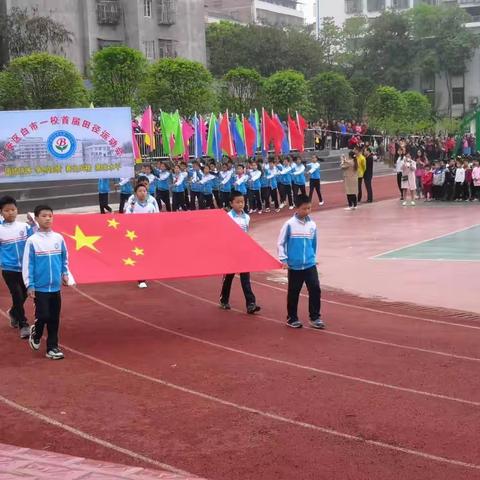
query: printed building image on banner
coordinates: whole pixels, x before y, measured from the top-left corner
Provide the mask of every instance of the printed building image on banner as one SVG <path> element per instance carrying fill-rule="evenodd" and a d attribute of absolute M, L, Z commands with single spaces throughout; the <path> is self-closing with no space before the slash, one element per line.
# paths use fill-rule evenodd
<path fill-rule="evenodd" d="M 0 183 L 107 178 L 122 178 L 134 176 L 134 159 L 132 141 L 131 112 L 130 108 L 84 108 L 74 109 L 19 111 L 0 111 Z"/>

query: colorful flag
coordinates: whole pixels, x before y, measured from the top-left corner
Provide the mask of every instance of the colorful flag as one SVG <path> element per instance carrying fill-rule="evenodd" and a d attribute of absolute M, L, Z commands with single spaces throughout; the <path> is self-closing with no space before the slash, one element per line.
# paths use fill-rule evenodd
<path fill-rule="evenodd" d="M 81 284 L 145 280 L 158 279 L 189 278 L 223 274 L 235 271 L 265 271 L 280 268 L 280 263 L 258 245 L 250 236 L 246 234 L 221 210 L 207 210 L 203 211 L 174 213 L 169 214 L 125 215 L 110 217 L 99 214 L 73 215 L 55 215 L 55 230 L 64 236 L 69 253 L 69 268 L 76 282 Z M 212 238 L 216 239 L 214 248 L 206 255 L 198 255 L 197 250 L 191 245 L 210 245 Z M 165 252 L 182 252 L 182 262 L 174 255 L 165 255 Z"/>
<path fill-rule="evenodd" d="M 137 138 L 134 130 L 132 128 L 132 137 L 133 151 L 134 155 L 135 163 L 142 163 L 142 158 L 137 140 Z"/>
<path fill-rule="evenodd" d="M 172 115 L 173 127 L 173 139 L 174 139 L 172 148 L 172 152 L 173 156 L 180 156 L 184 153 L 185 149 L 183 140 L 183 136 L 182 123 L 178 110 Z"/>
<path fill-rule="evenodd" d="M 300 151 L 302 152 L 304 151 L 305 137 L 305 131 L 308 127 L 308 124 L 306 120 L 297 112 L 296 113 L 298 129 L 300 133 L 302 138 L 302 142 Z"/>
<path fill-rule="evenodd" d="M 195 148 L 194 155 L 196 159 L 201 158 L 204 152 L 203 148 L 202 137 L 201 126 L 200 124 L 201 120 L 201 116 L 200 119 L 196 113 L 195 114 L 194 118 L 195 140 Z"/>
<path fill-rule="evenodd" d="M 189 146 L 191 137 L 194 135 L 195 131 L 194 127 L 187 121 L 185 120 L 182 124 L 182 132 L 184 148 L 184 160 L 188 160 L 189 156 Z"/>
<path fill-rule="evenodd" d="M 243 117 L 243 124 L 244 128 L 245 140 L 246 152 L 249 157 L 254 157 L 257 149 L 257 132 L 256 128 L 251 123 L 252 118 L 252 114 L 249 121 Z M 253 120 L 255 123 L 255 119 L 253 116 Z"/>
<path fill-rule="evenodd" d="M 233 142 L 232 133 L 230 127 L 230 122 L 229 120 L 228 109 L 225 114 L 220 116 L 220 120 L 219 125 L 221 136 L 221 148 L 223 153 L 231 157 L 235 155 L 235 152 Z"/>
<path fill-rule="evenodd" d="M 176 156 L 184 154 L 184 148 L 182 127 L 179 113 L 178 111 L 172 114 L 161 112 L 161 119 L 162 141 L 165 153 L 170 156 Z"/>
<path fill-rule="evenodd" d="M 200 130 L 202 142 L 202 150 L 203 154 L 206 154 L 208 146 L 207 135 L 207 126 L 206 122 L 203 118 L 202 116 L 199 117 L 200 125 Z"/>
<path fill-rule="evenodd" d="M 262 144 L 262 138 L 260 128 L 260 120 L 259 115 L 257 110 L 256 108 L 254 114 L 256 133 L 256 139 L 257 143 L 256 148 L 257 150 L 261 148 Z"/>
<path fill-rule="evenodd" d="M 218 161 L 222 158 L 221 143 L 221 135 L 218 123 L 216 116 L 212 113 L 209 124 L 208 133 L 208 137 L 207 144 L 208 142 L 207 152 L 208 156 L 212 157 Z"/>
<path fill-rule="evenodd" d="M 272 119 L 264 109 L 262 109 L 262 149 L 265 155 L 268 153 L 271 144 L 275 142 L 275 139 L 278 133 L 275 123 Z"/>
<path fill-rule="evenodd" d="M 288 126 L 290 145 L 291 150 L 297 150 L 301 152 L 303 151 L 304 139 L 298 128 L 298 124 L 291 118 L 290 114 L 288 114 Z"/>
<path fill-rule="evenodd" d="M 150 105 L 144 112 L 141 119 L 140 123 L 140 127 L 145 135 L 145 144 L 149 147 L 151 151 L 155 150 L 156 146 L 154 130 L 154 126 L 153 115 L 152 110 Z"/>
<path fill-rule="evenodd" d="M 234 142 L 235 149 L 238 156 L 242 156 L 242 157 L 246 156 L 245 137 L 244 128 L 243 123 L 236 114 L 236 118 L 231 118 L 231 129 Z"/>

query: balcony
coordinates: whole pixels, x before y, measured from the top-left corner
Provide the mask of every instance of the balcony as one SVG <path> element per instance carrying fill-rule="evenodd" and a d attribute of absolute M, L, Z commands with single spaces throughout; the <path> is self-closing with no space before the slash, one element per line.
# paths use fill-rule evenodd
<path fill-rule="evenodd" d="M 158 0 L 157 5 L 157 11 L 158 25 L 172 25 L 176 23 L 176 0 Z"/>
<path fill-rule="evenodd" d="M 97 23 L 100 25 L 119 25 L 122 15 L 122 9 L 119 0 L 97 0 Z"/>

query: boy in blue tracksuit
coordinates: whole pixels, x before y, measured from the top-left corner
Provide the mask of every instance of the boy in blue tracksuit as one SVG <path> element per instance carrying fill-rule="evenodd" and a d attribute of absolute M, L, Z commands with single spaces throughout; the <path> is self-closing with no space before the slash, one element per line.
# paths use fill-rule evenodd
<path fill-rule="evenodd" d="M 0 212 L 5 221 L 0 226 L 0 258 L 2 275 L 11 295 L 12 301 L 12 306 L 8 311 L 10 319 L 10 324 L 12 328 L 18 328 L 22 339 L 28 338 L 30 333 L 28 322 L 25 315 L 24 304 L 27 298 L 27 290 L 24 283 L 22 275 L 22 264 L 25 247 L 28 237 L 34 233 L 33 226 L 16 220 L 18 212 L 16 201 L 13 197 L 5 196 L 0 199 Z"/>
<path fill-rule="evenodd" d="M 293 195 L 295 203 L 298 196 L 301 195 L 306 195 L 306 187 L 305 170 L 305 166 L 302 162 L 301 158 L 297 157 L 295 160 L 294 167 L 292 171 L 292 185 Z"/>
<path fill-rule="evenodd" d="M 189 178 L 190 182 L 190 190 L 191 194 L 190 199 L 190 210 L 196 210 L 196 202 L 198 202 L 199 209 L 202 204 L 202 195 L 204 187 L 200 182 L 203 177 L 200 164 L 197 160 L 192 163 L 192 169 L 188 173 Z"/>
<path fill-rule="evenodd" d="M 293 209 L 294 207 L 292 195 L 292 177 L 291 173 L 293 168 L 290 164 L 289 160 L 285 158 L 282 163 L 278 165 L 279 175 L 279 181 L 278 179 L 280 198 L 280 208 L 284 208 L 288 198 L 289 209 Z"/>
<path fill-rule="evenodd" d="M 298 195 L 296 201 L 296 214 L 284 224 L 279 235 L 278 244 L 279 259 L 288 271 L 287 326 L 300 329 L 303 325 L 298 318 L 298 302 L 301 289 L 305 282 L 309 295 L 309 312 L 311 327 L 322 330 L 325 326 L 320 317 L 321 297 L 321 292 L 317 267 L 316 253 L 317 247 L 317 228 L 315 223 L 310 217 L 311 203 L 307 195 Z"/>
<path fill-rule="evenodd" d="M 229 167 L 225 162 L 222 166 L 222 170 L 219 174 L 220 204 L 221 208 L 228 208 L 230 200 L 231 190 L 232 192 L 233 174 Z"/>
<path fill-rule="evenodd" d="M 34 351 L 39 349 L 45 325 L 48 333 L 46 349 L 46 357 L 53 360 L 59 360 L 65 358 L 63 353 L 58 347 L 58 334 L 61 306 L 61 285 L 69 285 L 68 255 L 64 239 L 60 234 L 52 231 L 53 211 L 49 206 L 41 205 L 35 208 L 35 219 L 40 229 L 27 240 L 24 253 L 22 270 L 24 282 L 29 296 L 34 299 L 36 323 L 31 326 L 29 344 Z"/>
<path fill-rule="evenodd" d="M 100 178 L 98 181 L 99 203 L 100 213 L 105 215 L 106 211 L 112 214 L 112 209 L 109 205 L 110 180 L 111 179 L 105 178 Z"/>
<path fill-rule="evenodd" d="M 321 192 L 320 185 L 321 176 L 320 165 L 319 161 L 317 156 L 313 155 L 310 163 L 307 164 L 308 169 L 307 173 L 308 173 L 310 177 L 309 184 L 309 194 L 310 202 L 313 198 L 314 192 L 318 193 L 317 194 L 320 206 L 324 205 L 324 203 Z"/>
<path fill-rule="evenodd" d="M 130 197 L 134 192 L 132 181 L 132 178 L 127 177 L 119 179 L 115 186 L 120 188 L 120 194 L 119 213 L 124 213 L 125 205 Z"/>

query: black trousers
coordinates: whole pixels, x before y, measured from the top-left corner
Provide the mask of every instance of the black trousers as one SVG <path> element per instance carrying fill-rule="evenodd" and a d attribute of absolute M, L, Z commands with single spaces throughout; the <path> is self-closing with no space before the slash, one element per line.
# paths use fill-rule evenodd
<path fill-rule="evenodd" d="M 231 194 L 230 192 L 225 192 L 221 191 L 220 194 L 220 204 L 221 208 L 228 208 L 229 206 L 229 205 Z"/>
<path fill-rule="evenodd" d="M 27 298 L 27 291 L 23 281 L 22 273 L 20 272 L 2 270 L 2 275 L 8 288 L 12 298 L 12 306 L 10 310 L 10 314 L 18 323 L 20 328 L 28 325 L 28 323 L 25 315 L 24 304 Z"/>
<path fill-rule="evenodd" d="M 306 186 L 293 183 L 292 185 L 293 195 L 295 202 L 299 195 L 299 191 L 302 195 L 306 195 Z"/>
<path fill-rule="evenodd" d="M 156 198 L 160 211 L 162 208 L 162 203 L 164 204 L 167 212 L 171 212 L 170 192 L 167 190 L 157 190 L 157 193 Z"/>
<path fill-rule="evenodd" d="M 368 175 L 363 177 L 365 186 L 367 193 L 367 201 L 368 203 L 372 203 L 373 201 L 373 196 L 372 181 L 373 177 Z"/>
<path fill-rule="evenodd" d="M 128 200 L 130 196 L 130 194 L 124 193 L 120 193 L 119 214 L 120 213 L 124 213 L 125 205 Z"/>
<path fill-rule="evenodd" d="M 60 318 L 61 304 L 61 293 L 57 292 L 51 293 L 35 292 L 35 315 L 36 319 L 35 324 L 35 340 L 38 342 L 43 335 L 44 327 L 47 326 L 47 353 L 50 349 L 58 347 L 58 334 Z"/>
<path fill-rule="evenodd" d="M 105 214 L 107 210 L 110 214 L 112 212 L 112 208 L 109 205 L 109 193 L 99 193 L 99 202 L 100 214 Z"/>
<path fill-rule="evenodd" d="M 361 202 L 362 196 L 362 189 L 363 177 L 359 177 L 358 180 L 358 202 Z"/>
<path fill-rule="evenodd" d="M 278 209 L 279 207 L 278 191 L 277 188 L 271 188 L 270 191 L 270 197 L 271 199 L 274 203 L 275 209 Z"/>
<path fill-rule="evenodd" d="M 256 303 L 256 299 L 251 287 L 250 277 L 250 273 L 240 273 L 240 277 L 242 289 L 245 297 L 247 307 L 251 305 Z M 228 274 L 224 275 L 221 293 L 221 303 L 229 303 L 229 301 L 232 283 L 235 276 L 235 274 Z"/>
<path fill-rule="evenodd" d="M 445 183 L 444 188 L 444 200 L 449 201 L 454 199 L 454 192 L 455 188 L 454 183 L 450 183 Z"/>
<path fill-rule="evenodd" d="M 288 199 L 289 206 L 293 206 L 293 204 L 292 189 L 291 184 L 281 184 L 280 182 L 279 186 L 280 198 L 281 203 L 286 203 L 287 197 Z"/>
<path fill-rule="evenodd" d="M 432 195 L 435 200 L 441 200 L 443 196 L 443 185 L 433 185 L 432 188 Z"/>
<path fill-rule="evenodd" d="M 201 205 L 202 192 L 201 194 L 201 192 L 191 191 L 190 200 L 190 209 L 192 210 L 196 210 L 196 200 L 198 200 L 198 205 L 200 209 Z"/>
<path fill-rule="evenodd" d="M 260 193 L 260 190 L 248 190 L 249 208 L 252 210 L 260 210 L 262 209 L 262 205 Z"/>
<path fill-rule="evenodd" d="M 200 208 L 201 210 L 206 209 L 212 209 L 214 208 L 213 199 L 213 194 L 201 194 L 200 201 Z"/>
<path fill-rule="evenodd" d="M 213 190 L 213 194 L 215 201 L 216 208 L 221 208 L 221 205 L 220 194 L 219 190 Z"/>
<path fill-rule="evenodd" d="M 323 200 L 320 188 L 320 179 L 310 179 L 309 188 L 309 198 L 311 202 L 313 197 L 315 191 L 316 192 L 320 203 L 321 202 L 324 201 Z"/>
<path fill-rule="evenodd" d="M 349 207 L 356 207 L 357 205 L 357 195 L 353 194 L 347 194 L 347 199 Z"/>
<path fill-rule="evenodd" d="M 184 200 L 185 211 L 189 210 L 190 202 L 189 191 L 190 190 L 186 189 L 184 191 L 184 196 L 185 202 Z"/>
<path fill-rule="evenodd" d="M 185 195 L 183 191 L 179 192 L 173 192 L 173 211 L 175 212 L 184 207 L 185 201 Z"/>
<path fill-rule="evenodd" d="M 261 190 L 261 196 L 262 204 L 264 205 L 264 209 L 270 208 L 270 197 L 271 191 L 270 187 L 262 187 Z"/>
<path fill-rule="evenodd" d="M 305 270 L 295 270 L 289 269 L 288 274 L 288 291 L 287 302 L 288 322 L 298 321 L 298 306 L 299 296 L 304 283 L 306 284 L 309 296 L 309 314 L 310 320 L 314 321 L 320 318 L 321 298 L 321 292 L 318 273 L 316 266 L 310 268 Z"/>
<path fill-rule="evenodd" d="M 397 172 L 397 185 L 400 192 L 401 198 L 403 201 L 403 190 L 401 186 L 402 180 L 402 172 Z"/>

